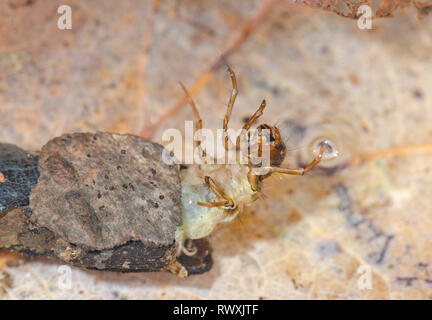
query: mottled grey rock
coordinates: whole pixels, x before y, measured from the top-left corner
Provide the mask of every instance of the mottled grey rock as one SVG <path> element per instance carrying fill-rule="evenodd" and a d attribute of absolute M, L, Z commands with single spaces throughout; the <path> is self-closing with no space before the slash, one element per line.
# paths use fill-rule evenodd
<path fill-rule="evenodd" d="M 30 196 L 30 207 L 33 212 L 32 220 L 40 227 L 44 227 L 52 231 L 70 243 L 86 250 L 100 250 L 109 249 L 135 241 L 162 246 L 168 246 L 174 243 L 175 231 L 181 219 L 181 186 L 177 167 L 168 165 L 161 161 L 163 147 L 157 144 L 136 136 L 105 133 L 74 133 L 52 139 L 41 150 L 39 162 L 40 177 L 38 183 L 33 189 Z"/>

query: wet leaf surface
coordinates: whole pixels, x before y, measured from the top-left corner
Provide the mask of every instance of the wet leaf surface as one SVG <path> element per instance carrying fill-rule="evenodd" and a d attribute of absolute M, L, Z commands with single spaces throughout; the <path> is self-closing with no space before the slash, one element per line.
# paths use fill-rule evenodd
<path fill-rule="evenodd" d="M 184 280 L 162 273 L 128 275 L 73 269 L 73 289 L 61 290 L 57 285 L 59 264 L 38 260 L 6 269 L 13 280 L 3 297 L 10 298 L 404 298 L 431 298 L 432 285 L 431 229 L 432 187 L 431 149 L 432 93 L 432 22 L 430 14 L 419 20 L 413 5 L 391 19 L 374 19 L 372 30 L 359 30 L 356 21 L 284 2 L 273 9 L 260 26 L 229 59 L 230 66 L 237 72 L 240 92 L 232 117 L 231 126 L 239 129 L 243 119 L 254 112 L 264 97 L 268 103 L 262 122 L 276 123 L 284 133 L 290 153 L 285 165 L 296 166 L 309 162 L 312 152 L 310 145 L 318 135 L 329 137 L 338 145 L 340 156 L 335 163 L 323 164 L 329 168 L 355 157 L 396 147 L 417 146 L 409 151 L 373 158 L 322 177 L 316 172 L 304 177 L 275 177 L 266 183 L 263 197 L 251 205 L 235 223 L 220 227 L 210 240 L 214 250 L 214 267 L 209 273 Z M 0 141 L 18 145 L 27 150 L 37 150 L 50 139 L 67 132 L 96 130 L 139 133 L 143 114 L 137 103 L 138 62 L 142 56 L 141 46 L 148 6 L 139 1 L 69 2 L 74 11 L 74 30 L 60 31 L 56 27 L 58 1 L 38 2 L 14 10 L 7 5 L 0 13 Z M 259 1 L 184 2 L 162 1 L 155 23 L 147 69 L 146 102 L 149 120 L 154 121 L 183 96 L 177 80 L 190 87 L 220 55 L 235 32 L 258 5 Z M 228 75 L 221 69 L 195 97 L 206 127 L 220 128 L 231 88 Z M 187 107 L 161 127 L 153 139 L 160 142 L 163 128 L 184 128 L 184 119 L 194 119 Z M 369 266 L 372 273 L 372 290 L 361 289 L 358 285 L 362 265 Z"/>

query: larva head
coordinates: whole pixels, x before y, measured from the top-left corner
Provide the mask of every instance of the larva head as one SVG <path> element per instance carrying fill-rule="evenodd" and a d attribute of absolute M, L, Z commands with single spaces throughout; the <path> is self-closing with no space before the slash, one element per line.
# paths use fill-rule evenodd
<path fill-rule="evenodd" d="M 281 165 L 285 158 L 286 152 L 286 147 L 281 137 L 279 130 L 276 126 L 270 126 L 266 124 L 263 124 L 258 127 L 259 132 L 263 132 L 263 130 L 263 129 L 267 129 L 264 132 L 268 132 L 265 134 L 260 134 L 262 140 L 263 135 L 268 142 L 270 147 L 270 165 L 273 166 L 277 166 L 277 167 Z M 261 139 L 261 145 L 263 142 Z"/>
<path fill-rule="evenodd" d="M 264 146 L 268 146 L 268 150 L 270 159 L 269 164 L 273 167 L 279 167 L 285 159 L 286 151 L 286 147 L 281 137 L 279 130 L 276 126 L 270 126 L 266 124 L 262 124 L 257 127 L 257 139 L 253 141 L 250 141 L 249 149 L 257 148 L 258 157 L 263 157 L 263 152 Z M 261 166 L 263 163 L 254 163 L 250 157 L 250 163 L 254 166 Z"/>

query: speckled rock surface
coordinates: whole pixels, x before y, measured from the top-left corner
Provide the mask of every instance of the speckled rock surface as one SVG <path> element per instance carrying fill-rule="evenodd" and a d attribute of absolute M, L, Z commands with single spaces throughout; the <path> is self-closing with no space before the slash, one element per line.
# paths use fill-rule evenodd
<path fill-rule="evenodd" d="M 162 160 L 162 146 L 136 136 L 104 133 L 76 133 L 60 136 L 50 141 L 42 148 L 39 159 L 40 179 L 30 194 L 30 207 L 33 212 L 32 218 L 38 226 L 47 228 L 71 243 L 86 249 L 98 250 L 107 249 L 133 241 L 149 242 L 164 246 L 174 243 L 174 235 L 181 218 L 180 189 L 180 180 L 177 167 L 165 164 Z"/>
<path fill-rule="evenodd" d="M 378 156 L 327 176 L 320 176 L 316 171 L 305 177 L 274 176 L 265 182 L 263 197 L 254 203 L 234 223 L 220 227 L 210 239 L 213 249 L 214 267 L 209 273 L 184 279 L 165 273 L 125 274 L 71 269 L 72 285 L 68 290 L 58 286 L 61 264 L 41 259 L 16 266 L 16 257 L 1 253 L 0 266 L 8 275 L 2 299 L 75 299 L 88 298 L 127 299 L 172 298 L 205 299 L 249 298 L 298 299 L 432 298 L 432 202 L 431 131 L 432 113 L 432 18 L 430 14 L 418 21 L 415 8 L 406 9 L 403 16 L 396 12 L 394 18 L 373 20 L 373 30 L 359 30 L 356 20 L 344 19 L 332 13 L 297 6 L 287 0 L 273 9 L 262 24 L 228 61 L 238 76 L 239 94 L 229 126 L 240 129 L 243 119 L 254 112 L 263 98 L 267 99 L 267 107 L 261 121 L 271 124 L 277 123 L 284 134 L 289 152 L 286 167 L 305 164 L 311 157 L 310 142 L 318 136 L 328 136 L 337 143 L 341 153 L 340 158 L 322 165 L 328 168 L 358 156 L 374 154 Z M 33 6 L 0 10 L 0 65 L 8 67 L 0 68 L 0 141 L 16 144 L 27 150 L 37 150 L 50 139 L 63 133 L 78 131 L 109 131 L 138 133 L 143 114 L 137 103 L 138 60 L 143 54 L 141 48 L 148 8 L 144 1 L 69 1 L 75 14 L 73 30 L 59 31 L 56 27 L 56 10 L 61 1 L 35 1 Z M 153 40 L 148 58 L 146 97 L 149 120 L 154 121 L 183 96 L 177 80 L 190 87 L 220 55 L 235 32 L 262 1 L 168 1 L 163 1 L 156 17 Z M 221 69 L 195 97 L 206 128 L 220 128 L 231 88 L 228 74 Z M 184 129 L 184 119 L 194 119 L 190 109 L 185 108 L 161 128 L 154 139 L 160 142 L 162 130 L 168 128 Z M 362 265 L 370 269 L 371 289 L 358 286 Z M 399 147 L 409 152 L 385 152 Z"/>

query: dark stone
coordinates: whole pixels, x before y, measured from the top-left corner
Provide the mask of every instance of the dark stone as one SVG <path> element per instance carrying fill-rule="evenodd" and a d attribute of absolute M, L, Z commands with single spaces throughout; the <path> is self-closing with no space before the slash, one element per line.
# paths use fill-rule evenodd
<path fill-rule="evenodd" d="M 196 254 L 192 256 L 188 256 L 182 253 L 178 258 L 177 256 L 177 260 L 187 271 L 188 275 L 201 274 L 207 272 L 212 268 L 213 264 L 211 253 L 211 248 L 209 243 L 207 239 L 199 239 L 195 240 L 192 240 L 194 246 L 197 250 Z"/>
<path fill-rule="evenodd" d="M 10 209 L 28 205 L 30 191 L 37 182 L 39 177 L 38 166 L 38 157 L 23 150 L 14 145 L 8 144 L 0 144 L 0 217 L 3 211 L 4 212 Z"/>
<path fill-rule="evenodd" d="M 175 261 L 175 246 L 160 246 L 153 243 L 144 243 L 140 241 L 131 241 L 123 245 L 106 250 L 98 251 L 86 251 L 79 254 L 69 260 L 70 263 L 90 269 L 95 269 L 111 271 L 124 272 L 160 271 Z"/>

